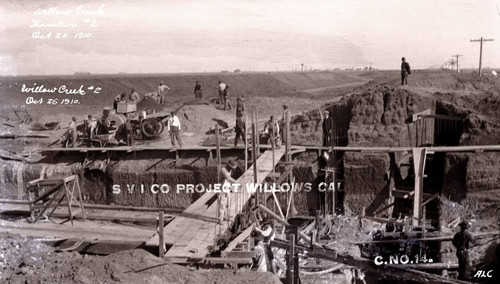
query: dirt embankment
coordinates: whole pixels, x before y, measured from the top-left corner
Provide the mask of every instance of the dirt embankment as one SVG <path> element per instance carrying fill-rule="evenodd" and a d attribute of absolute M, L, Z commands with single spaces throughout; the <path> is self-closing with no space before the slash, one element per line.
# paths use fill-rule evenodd
<path fill-rule="evenodd" d="M 233 283 L 241 282 L 248 283 L 281 283 L 277 277 L 270 273 L 263 273 L 240 270 L 219 270 L 215 271 L 195 270 L 170 263 L 143 250 L 139 249 L 119 252 L 106 256 L 81 255 L 77 253 L 55 252 L 54 248 L 46 246 L 38 241 L 9 236 L 4 234 L 0 241 L 0 251 L 3 256 L 0 262 L 2 268 L 0 272 L 0 279 L 2 283 L 82 283 L 86 284 L 95 283 Z"/>
<path fill-rule="evenodd" d="M 93 161 L 89 160 L 84 161 L 84 156 L 67 154 L 58 159 L 56 163 L 43 162 L 34 164 L 25 164 L 15 161 L 0 161 L 0 198 L 27 199 L 24 185 L 31 180 L 37 179 L 42 175 L 48 178 L 64 177 L 75 174 L 80 176 L 80 185 L 85 199 L 92 203 L 153 207 L 176 209 L 184 209 L 199 197 L 199 193 L 189 193 L 182 191 L 176 192 L 176 184 L 202 184 L 207 185 L 217 183 L 217 169 L 214 159 L 207 164 L 209 156 L 204 150 L 200 153 L 184 154 L 176 164 L 173 154 L 166 151 L 163 155 L 152 152 L 138 153 L 136 159 L 131 158 L 121 161 L 112 159 L 107 163 L 105 156 L 97 157 Z M 233 155 L 223 156 L 222 162 L 226 163 L 229 158 L 235 159 L 243 169 L 241 151 L 237 151 Z"/>
<path fill-rule="evenodd" d="M 196 81 L 200 81 L 204 92 L 204 97 L 218 97 L 217 88 L 219 80 L 229 84 L 230 96 L 235 97 L 277 97 L 305 89 L 333 86 L 341 84 L 363 81 L 340 72 L 322 72 L 276 73 L 212 74 L 199 74 L 187 75 L 183 74 L 171 75 L 100 75 L 81 76 L 41 77 L 28 77 L 0 79 L 0 95 L 4 104 L 23 104 L 28 96 L 32 96 L 36 99 L 43 98 L 76 98 L 84 105 L 101 105 L 106 102 L 111 105 L 115 96 L 125 91 L 128 95 L 133 87 L 142 96 L 146 93 L 156 91 L 160 81 L 169 86 L 170 90 L 167 96 L 168 103 L 180 103 L 194 99 L 193 89 Z M 48 93 L 34 94 L 26 92 L 21 92 L 23 84 L 27 87 L 35 87 L 34 83 L 38 86 L 43 85 L 48 89 L 64 85 L 69 89 L 78 89 L 83 84 L 86 95 L 71 95 L 61 94 L 57 91 L 53 94 Z M 94 93 L 97 87 L 101 88 L 98 93 Z M 87 88 L 91 86 L 95 86 L 91 91 Z"/>
<path fill-rule="evenodd" d="M 499 128 L 500 80 L 489 78 L 480 79 L 471 74 L 458 74 L 447 72 L 416 72 L 412 75 L 409 87 L 398 87 L 397 74 L 388 72 L 362 87 L 356 88 L 353 93 L 346 95 L 339 102 L 326 104 L 318 108 L 292 118 L 291 134 L 293 144 L 314 145 L 322 145 L 322 129 L 320 112 L 326 109 L 330 111 L 335 121 L 337 138 L 336 145 L 343 146 L 385 146 L 446 145 L 451 146 L 500 144 Z M 442 166 L 428 165 L 437 168 L 444 168 L 443 172 L 434 172 L 433 187 L 442 187 L 443 194 L 453 196 L 456 202 L 471 197 L 478 198 L 478 192 L 486 192 L 497 196 L 498 184 L 500 173 L 497 161 L 500 160 L 500 154 L 495 152 L 486 154 L 463 154 L 447 153 L 444 157 Z M 363 206 L 370 208 L 379 195 L 383 195 L 389 181 L 382 178 L 392 168 L 388 154 L 364 155 L 345 153 L 344 158 L 346 189 L 346 205 L 354 208 L 345 208 L 359 214 Z M 433 113 L 462 119 L 457 122 L 442 122 L 438 124 L 429 119 L 412 124 L 407 123 L 411 115 L 429 109 Z M 445 93 L 434 90 L 448 89 Z"/>

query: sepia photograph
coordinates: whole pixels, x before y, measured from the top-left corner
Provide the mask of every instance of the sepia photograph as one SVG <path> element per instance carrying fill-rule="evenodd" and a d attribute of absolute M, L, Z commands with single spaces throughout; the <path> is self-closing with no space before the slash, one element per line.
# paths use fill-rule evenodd
<path fill-rule="evenodd" d="M 338 283 L 342 284 L 401 283 L 500 283 L 500 0 L 42 0 L 1 0 L 0 5 L 0 283 L 256 283 Z"/>

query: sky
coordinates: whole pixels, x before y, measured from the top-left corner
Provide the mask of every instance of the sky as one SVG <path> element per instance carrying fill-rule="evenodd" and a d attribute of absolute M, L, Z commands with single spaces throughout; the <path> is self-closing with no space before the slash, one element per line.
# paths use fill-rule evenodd
<path fill-rule="evenodd" d="M 55 74 L 70 74 L 81 71 L 93 73 L 139 73 L 206 72 L 240 69 L 244 71 L 275 71 L 299 69 L 302 63 L 309 69 L 360 68 L 371 65 L 379 69 L 398 69 L 401 57 L 405 57 L 414 69 L 438 67 L 451 59 L 453 54 L 460 54 L 459 63 L 462 68 L 477 68 L 479 59 L 479 43 L 469 42 L 480 37 L 496 39 L 483 45 L 483 67 L 500 67 L 500 0 L 307 0 L 182 0 L 152 1 L 112 0 L 68 1 L 2 0 L 0 4 L 0 75 Z M 74 27 L 40 27 L 41 24 L 77 25 Z M 41 35 L 52 34 L 46 39 L 35 38 L 37 31 Z M 68 14 L 50 15 L 50 11 Z M 58 33 L 61 37 L 65 33 L 68 38 L 55 38 Z M 80 33 L 88 38 L 76 38 Z M 99 12 L 93 16 L 90 12 Z"/>

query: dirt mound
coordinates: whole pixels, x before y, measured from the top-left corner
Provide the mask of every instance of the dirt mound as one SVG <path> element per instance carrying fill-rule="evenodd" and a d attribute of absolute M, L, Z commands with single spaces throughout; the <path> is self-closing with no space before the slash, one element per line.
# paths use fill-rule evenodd
<path fill-rule="evenodd" d="M 149 113 L 150 112 L 158 112 L 162 111 L 165 107 L 165 105 L 160 104 L 156 102 L 153 98 L 149 97 L 144 97 L 137 105 L 137 111 L 145 111 Z"/>
<path fill-rule="evenodd" d="M 0 279 L 4 283 L 111 283 L 119 282 L 126 283 L 235 283 L 239 282 L 252 283 L 281 283 L 274 275 L 266 273 L 260 273 L 248 271 L 215 270 L 197 271 L 181 266 L 170 263 L 147 252 L 139 249 L 120 252 L 105 256 L 81 255 L 77 253 L 57 252 L 53 248 L 31 239 L 17 237 L 7 234 L 3 234 L 0 243 L 0 250 L 3 257 L 0 260 L 1 269 L 0 274 Z"/>
<path fill-rule="evenodd" d="M 500 80 L 487 74 L 481 78 L 475 73 L 458 73 L 449 71 L 435 70 L 415 70 L 408 78 L 408 84 L 410 87 L 427 88 L 431 88 L 443 90 L 468 91 L 470 92 L 474 91 L 487 92 L 494 88 L 498 88 L 500 85 Z M 370 73 L 365 75 L 376 77 L 367 86 L 372 87 L 384 84 L 388 84 L 396 86 L 400 84 L 400 75 L 399 71 L 387 71 L 389 72 Z"/>
<path fill-rule="evenodd" d="M 401 88 L 384 84 L 373 88 L 368 88 L 343 99 L 335 104 L 328 104 L 314 110 L 293 117 L 291 126 L 292 144 L 315 145 L 320 146 L 322 142 L 322 126 L 320 110 L 329 110 L 336 123 L 337 136 L 343 136 L 343 146 L 365 146 L 369 145 L 386 146 L 410 146 L 411 138 L 405 121 L 415 113 L 428 109 L 434 110 L 435 104 L 433 99 Z M 410 133 L 415 140 L 415 133 Z"/>

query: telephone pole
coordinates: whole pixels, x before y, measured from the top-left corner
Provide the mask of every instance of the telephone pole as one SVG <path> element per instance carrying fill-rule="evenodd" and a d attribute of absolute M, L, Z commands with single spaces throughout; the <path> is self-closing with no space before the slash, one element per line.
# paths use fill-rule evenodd
<path fill-rule="evenodd" d="M 457 55 L 453 55 L 451 56 L 456 58 L 456 69 L 457 73 L 461 72 L 459 70 L 459 62 L 458 58 L 461 56 L 462 56 L 464 55 L 455 54 Z"/>
<path fill-rule="evenodd" d="M 482 74 L 482 56 L 483 42 L 490 41 L 494 41 L 494 39 L 485 39 L 482 37 L 479 39 L 470 40 L 470 42 L 480 42 L 480 48 L 479 65 L 479 75 L 481 78 Z"/>

